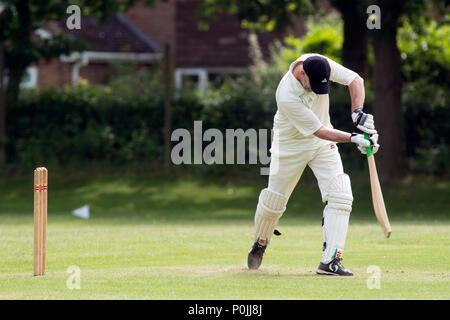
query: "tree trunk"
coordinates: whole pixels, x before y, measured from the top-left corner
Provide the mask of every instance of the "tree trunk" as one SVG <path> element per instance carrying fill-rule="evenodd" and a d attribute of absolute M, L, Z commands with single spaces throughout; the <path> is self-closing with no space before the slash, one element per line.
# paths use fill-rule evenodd
<path fill-rule="evenodd" d="M 17 68 L 8 69 L 8 83 L 5 89 L 5 96 L 4 98 L 7 108 L 13 108 L 17 103 L 20 91 L 20 84 L 24 75 L 26 72 L 26 67 L 21 65 L 16 67 Z"/>
<path fill-rule="evenodd" d="M 368 59 L 368 31 L 366 25 L 367 15 L 364 9 L 365 9 L 361 0 L 354 1 L 344 0 L 334 0 L 330 3 L 341 13 L 344 24 L 344 37 L 342 51 L 342 64 L 346 67 L 356 72 L 365 79 L 367 79 L 369 70 Z"/>
<path fill-rule="evenodd" d="M 376 155 L 380 177 L 385 180 L 401 176 L 404 172 L 401 171 L 401 162 L 403 158 L 402 129 L 401 94 L 402 87 L 400 54 L 396 42 L 397 28 L 386 28 L 382 37 L 374 37 L 372 41 L 374 52 L 374 82 L 375 100 L 374 117 L 377 130 L 380 135 L 379 142 L 381 147 Z"/>
<path fill-rule="evenodd" d="M 8 71 L 8 84 L 6 88 L 5 97 L 7 108 L 12 108 L 16 105 L 20 91 L 20 84 L 28 66 L 30 65 L 33 60 L 32 51 L 33 46 L 31 41 L 32 23 L 32 16 L 30 10 L 31 4 L 26 0 L 19 0 L 16 5 L 16 9 L 18 13 L 18 21 L 20 25 L 18 32 L 19 40 L 13 42 L 11 47 L 8 53 L 10 58 L 7 62 L 6 67 Z"/>
<path fill-rule="evenodd" d="M 164 156 L 165 168 L 167 172 L 170 168 L 171 160 L 171 142 L 172 120 L 172 100 L 173 96 L 172 75 L 171 47 L 170 44 L 166 44 L 164 48 L 164 64 L 165 62 L 164 71 L 164 88 L 165 92 L 164 97 L 165 101 L 164 124 L 164 138 L 165 152 Z"/>
<path fill-rule="evenodd" d="M 5 148 L 6 142 L 6 109 L 3 80 L 4 76 L 4 50 L 3 44 L 4 43 L 0 42 L 0 166 L 3 166 L 6 162 L 6 152 Z"/>

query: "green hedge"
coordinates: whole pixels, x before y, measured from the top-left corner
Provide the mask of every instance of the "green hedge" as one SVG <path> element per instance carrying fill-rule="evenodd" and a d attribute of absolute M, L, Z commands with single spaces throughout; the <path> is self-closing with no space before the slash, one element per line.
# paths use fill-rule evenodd
<path fill-rule="evenodd" d="M 38 93 L 31 92 L 22 96 L 18 105 L 10 110 L 8 117 L 7 133 L 8 141 L 7 145 L 8 163 L 27 167 L 43 163 L 65 167 L 75 166 L 92 162 L 103 162 L 115 165 L 137 165 L 147 162 L 152 162 L 163 155 L 163 100 L 159 97 L 147 98 L 143 99 L 138 96 L 120 97 L 116 96 L 107 88 L 85 85 L 59 91 L 51 89 Z M 174 108 L 183 112 L 174 113 L 174 127 L 192 127 L 192 117 L 196 117 L 196 109 L 200 109 L 187 97 L 178 100 Z"/>

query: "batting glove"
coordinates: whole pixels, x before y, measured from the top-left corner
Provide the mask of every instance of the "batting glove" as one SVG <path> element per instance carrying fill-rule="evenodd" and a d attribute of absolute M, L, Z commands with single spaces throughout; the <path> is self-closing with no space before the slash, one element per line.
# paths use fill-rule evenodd
<path fill-rule="evenodd" d="M 357 145 L 357 147 L 362 154 L 367 154 L 367 152 L 366 148 L 370 146 L 371 148 L 372 146 L 372 153 L 375 154 L 378 150 L 380 146 L 378 143 L 378 134 L 374 134 L 370 136 L 369 140 L 365 139 L 363 134 L 353 133 L 352 132 L 350 140 Z"/>
<path fill-rule="evenodd" d="M 357 108 L 351 115 L 354 125 L 360 130 L 371 135 L 378 133 L 376 132 L 374 124 L 373 115 L 364 113 L 361 108 Z"/>

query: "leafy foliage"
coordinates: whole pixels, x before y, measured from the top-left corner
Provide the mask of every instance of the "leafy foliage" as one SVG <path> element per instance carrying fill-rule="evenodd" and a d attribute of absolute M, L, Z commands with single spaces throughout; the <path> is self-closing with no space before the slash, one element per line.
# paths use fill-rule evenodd
<path fill-rule="evenodd" d="M 414 21 L 404 18 L 399 33 L 398 45 L 401 51 L 402 61 L 402 72 L 405 83 L 403 93 L 403 107 L 405 118 L 405 133 L 407 141 L 406 152 L 410 159 L 410 166 L 411 170 L 436 174 L 442 174 L 447 169 L 450 162 L 450 109 L 448 103 L 448 97 L 450 78 L 450 46 L 448 42 L 450 35 L 450 27 L 447 23 L 439 24 L 434 20 L 421 17 L 419 21 Z"/>
<path fill-rule="evenodd" d="M 448 86 L 450 82 L 450 44 L 448 40 L 450 37 L 450 24 L 444 23 L 439 25 L 437 21 L 423 16 L 418 21 L 405 18 L 399 31 L 398 46 L 402 53 L 402 61 L 403 59 L 402 69 L 405 80 L 409 82 L 413 81 L 425 84 L 429 83 Z"/>
<path fill-rule="evenodd" d="M 279 63 L 279 67 L 286 71 L 290 64 L 300 56 L 305 53 L 317 53 L 322 54 L 339 63 L 341 62 L 341 51 L 343 42 L 342 23 L 338 17 L 332 14 L 323 19 L 318 23 L 313 19 L 308 19 L 307 24 L 307 28 L 308 32 L 301 38 L 296 38 L 292 36 L 289 36 L 285 38 L 286 45 L 276 59 Z"/>
<path fill-rule="evenodd" d="M 128 74 L 116 79 L 108 86 L 81 84 L 75 87 L 67 87 L 62 90 L 51 88 L 39 93 L 34 91 L 24 91 L 16 108 L 11 109 L 8 122 L 7 133 L 10 138 L 7 144 L 9 163 L 17 166 L 30 168 L 44 161 L 50 165 L 66 167 L 77 167 L 94 162 L 101 162 L 112 165 L 143 166 L 159 161 L 163 153 L 163 101 L 162 92 L 159 88 L 158 74 L 151 75 L 142 70 L 135 74 L 132 82 Z M 199 115 L 196 111 L 198 104 L 188 97 L 184 96 L 176 100 L 174 107 L 183 111 L 174 116 L 174 127 L 192 127 L 192 117 Z"/>
<path fill-rule="evenodd" d="M 2 1 L 3 6 L 3 10 L 0 14 L 0 42 L 5 42 L 5 69 L 11 69 L 18 65 L 25 68 L 32 63 L 38 61 L 43 58 L 48 58 L 56 57 L 62 54 L 67 54 L 74 50 L 80 50 L 84 48 L 81 43 L 68 37 L 61 33 L 54 33 L 51 39 L 40 39 L 34 36 L 35 31 L 41 27 L 43 22 L 54 21 L 65 21 L 68 16 L 66 10 L 71 5 L 78 5 L 83 14 L 92 16 L 101 20 L 114 13 L 124 9 L 131 5 L 135 1 L 127 0 L 118 2 L 114 0 L 100 1 L 85 0 L 75 1 L 58 0 L 46 1 L 39 0 L 21 1 L 7 0 L 9 1 Z"/>
<path fill-rule="evenodd" d="M 197 14 L 200 19 L 200 25 L 203 29 L 208 27 L 207 21 L 215 18 L 218 13 L 225 12 L 232 14 L 236 14 L 242 26 L 255 32 L 274 31 L 283 31 L 292 26 L 292 17 L 312 13 L 314 6 L 312 1 L 308 0 L 283 1 L 275 0 L 254 0 L 250 1 L 246 0 L 199 0 L 199 6 L 197 9 Z"/>

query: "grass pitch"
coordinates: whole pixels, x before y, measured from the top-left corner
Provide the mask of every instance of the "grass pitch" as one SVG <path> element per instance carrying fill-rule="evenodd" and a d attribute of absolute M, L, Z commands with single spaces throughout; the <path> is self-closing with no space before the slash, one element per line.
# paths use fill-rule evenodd
<path fill-rule="evenodd" d="M 27 179 L 15 179 L 0 183 L 0 187 L 7 191 L 0 196 L 0 299 L 450 299 L 450 219 L 446 201 L 449 191 L 448 181 L 428 181 L 425 185 L 411 186 L 407 180 L 385 188 L 385 197 L 393 231 L 391 239 L 384 239 L 371 208 L 369 186 L 364 184 L 354 187 L 355 203 L 350 221 L 343 264 L 356 274 L 350 278 L 318 276 L 314 273 L 320 261 L 322 242 L 321 217 L 322 205 L 317 187 L 307 181 L 296 189 L 278 226 L 284 235 L 274 238 L 258 271 L 251 271 L 246 268 L 246 257 L 252 243 L 253 216 L 259 190 L 266 181 L 231 183 L 224 181 L 213 184 L 194 178 L 173 179 L 141 177 L 100 178 L 54 177 L 50 176 L 47 261 L 47 276 L 32 277 L 33 256 L 32 182 Z M 70 215 L 70 211 L 85 204 L 91 205 L 91 220 L 82 220 Z M 80 288 L 76 289 L 75 275 L 67 272 L 72 265 L 80 269 Z"/>

